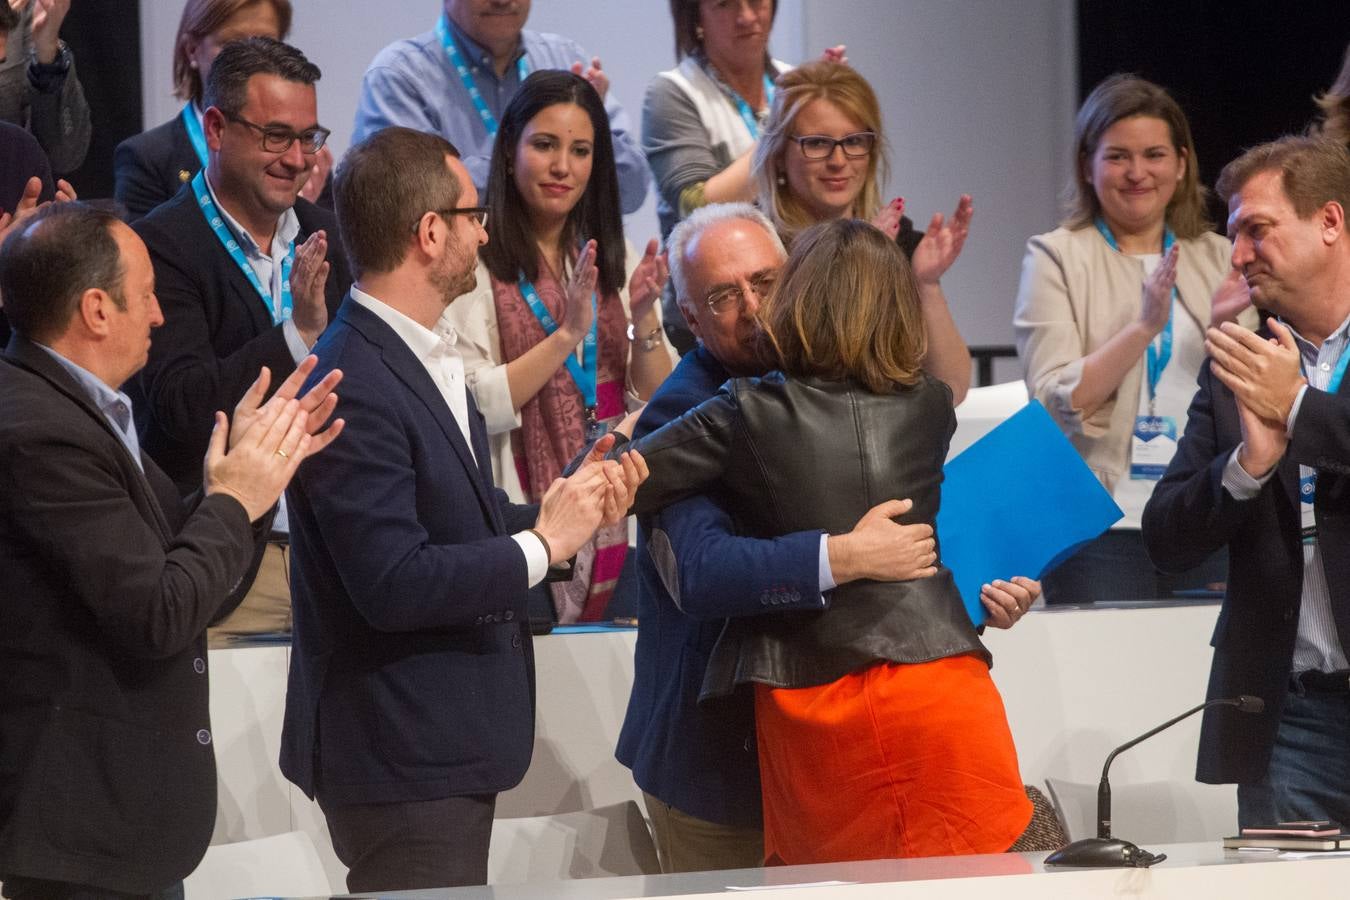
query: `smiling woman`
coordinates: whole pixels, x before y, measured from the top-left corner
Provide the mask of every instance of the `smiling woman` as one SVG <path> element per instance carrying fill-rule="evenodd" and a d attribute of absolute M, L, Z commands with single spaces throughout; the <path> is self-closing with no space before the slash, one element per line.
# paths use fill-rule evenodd
<path fill-rule="evenodd" d="M 613 143 L 603 102 L 588 80 L 566 71 L 542 70 L 531 74 L 505 109 L 492 155 L 487 190 L 489 243 L 481 251 L 477 291 L 455 301 L 448 310 L 465 363 L 467 380 L 491 437 L 495 481 L 517 502 L 537 502 L 584 443 L 618 422 L 630 407 L 646 399 L 672 368 L 656 305 L 666 278 L 666 267 L 653 239 L 634 267 L 627 268 L 635 255 L 624 241 Z M 553 585 L 554 602 L 560 622 L 600 618 L 613 592 L 627 549 L 627 525 L 604 528 L 579 552 L 571 581 Z"/>
<path fill-rule="evenodd" d="M 1180 108 L 1163 88 L 1134 76 L 1116 75 L 1097 85 L 1078 112 L 1068 214 L 1061 228 L 1028 241 L 1014 322 L 1029 393 L 1044 404 L 1125 513 L 1116 527 L 1043 578 L 1048 603 L 1078 603 L 1106 600 L 1168 598 L 1177 590 L 1205 587 L 1225 580 L 1226 560 L 1220 555 L 1182 576 L 1163 576 L 1148 561 L 1139 532 L 1141 511 L 1173 455 L 1204 357 L 1203 332 L 1208 325 L 1240 317 L 1254 324 L 1245 282 L 1230 268 L 1228 241 L 1209 230 L 1190 127 Z"/>

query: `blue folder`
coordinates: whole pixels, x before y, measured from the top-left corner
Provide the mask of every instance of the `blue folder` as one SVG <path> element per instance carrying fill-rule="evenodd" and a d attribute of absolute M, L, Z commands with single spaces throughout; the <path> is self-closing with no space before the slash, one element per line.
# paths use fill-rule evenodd
<path fill-rule="evenodd" d="M 979 598 L 983 584 L 1024 574 L 1036 578 L 1098 536 L 1124 515 L 1040 403 L 1032 401 L 946 464 L 937 529 L 942 562 L 951 570 L 970 617 L 979 626 L 987 617 Z"/>

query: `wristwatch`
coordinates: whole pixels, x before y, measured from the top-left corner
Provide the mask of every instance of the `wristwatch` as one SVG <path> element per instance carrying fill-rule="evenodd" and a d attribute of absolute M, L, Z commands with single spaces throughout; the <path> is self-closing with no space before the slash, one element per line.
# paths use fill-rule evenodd
<path fill-rule="evenodd" d="M 627 338 L 630 343 L 636 344 L 638 348 L 644 352 L 649 352 L 661 346 L 663 338 L 663 329 L 659 325 L 646 335 L 640 338 L 636 335 L 634 325 L 630 322 L 627 327 Z"/>

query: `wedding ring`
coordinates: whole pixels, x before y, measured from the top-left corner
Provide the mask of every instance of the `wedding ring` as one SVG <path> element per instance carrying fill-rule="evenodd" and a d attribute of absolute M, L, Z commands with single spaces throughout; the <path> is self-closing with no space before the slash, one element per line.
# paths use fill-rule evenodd
<path fill-rule="evenodd" d="M 288 459 L 288 454 L 282 449 L 278 448 L 275 452 L 276 455 L 280 456 L 284 459 Z"/>

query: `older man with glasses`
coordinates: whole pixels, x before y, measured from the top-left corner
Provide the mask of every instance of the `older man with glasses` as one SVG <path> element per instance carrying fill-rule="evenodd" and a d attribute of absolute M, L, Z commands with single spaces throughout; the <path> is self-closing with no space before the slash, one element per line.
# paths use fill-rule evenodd
<path fill-rule="evenodd" d="M 135 398 L 143 448 L 187 494 L 200 482 L 200 461 L 208 442 L 214 410 L 233 408 L 262 365 L 271 369 L 275 384 L 291 372 L 318 339 L 351 284 L 332 214 L 298 197 L 330 132 L 318 124 L 315 85 L 321 72 L 297 49 L 270 38 L 257 37 L 229 44 L 215 60 L 205 87 L 203 129 L 208 151 L 208 166 L 167 201 L 134 225 L 150 252 L 165 324 L 155 333 L 147 366 L 128 388 Z M 223 633 L 289 631 L 290 601 L 285 565 L 286 521 L 284 506 L 249 598 L 217 630 Z"/>

